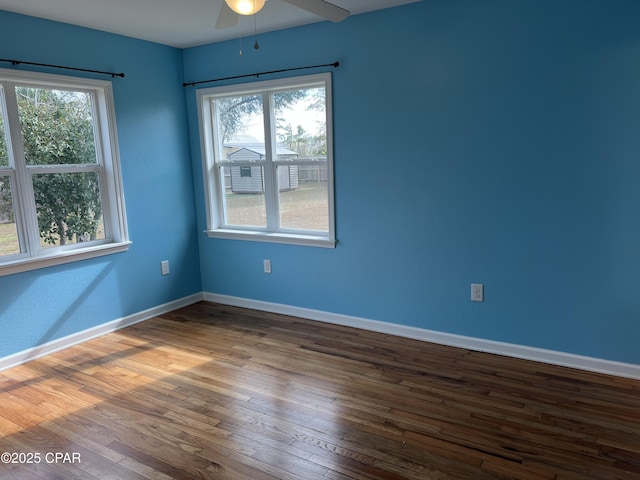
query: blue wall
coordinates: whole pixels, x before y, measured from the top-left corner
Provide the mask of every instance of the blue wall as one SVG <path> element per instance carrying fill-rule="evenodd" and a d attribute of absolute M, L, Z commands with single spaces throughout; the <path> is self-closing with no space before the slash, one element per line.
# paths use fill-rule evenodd
<path fill-rule="evenodd" d="M 113 80 L 116 114 L 130 238 L 133 242 L 128 252 L 26 273 L 0 277 L 0 358 L 61 337 L 142 311 L 201 291 L 187 125 L 182 78 L 182 53 L 178 50 L 159 45 L 0 11 L 0 57 L 102 70 L 123 71 L 127 77 Z M 160 277 L 160 260 L 171 260 L 172 274 Z M 10 68 L 10 63 L 0 67 Z"/>
<path fill-rule="evenodd" d="M 203 291 L 341 313 L 458 334 L 640 364 L 640 185 L 640 2 L 633 0 L 426 0 L 420 3 L 353 17 L 340 24 L 325 23 L 260 35 L 261 50 L 246 49 L 240 58 L 237 40 L 184 51 L 184 76 L 187 81 L 337 61 L 343 65 L 333 72 L 337 238 L 336 250 L 213 239 L 199 233 Z M 199 232 L 205 229 L 205 220 L 194 88 L 187 91 Z M 485 303 L 470 303 L 470 283 L 485 284 Z M 262 258 L 272 259 L 273 274 L 262 274 Z"/>
<path fill-rule="evenodd" d="M 238 55 L 238 41 L 181 50 L 0 11 L 0 57 L 126 72 L 126 78 L 113 80 L 131 248 L 129 252 L 0 278 L 0 358 L 30 347 L 202 291 L 323 310 L 464 335 L 640 364 L 640 287 L 640 187 L 640 3 L 634 0 L 425 0 L 417 4 L 352 17 L 341 24 L 324 23 L 260 35 L 261 50 L 255 52 L 246 41 L 243 58 Z M 194 88 L 183 89 L 180 82 L 336 61 L 343 65 L 333 71 L 337 237 L 339 242 L 335 250 L 207 238 Z M 470 303 L 470 283 L 485 283 L 485 303 Z M 159 262 L 167 258 L 172 263 L 172 274 L 161 278 Z M 273 274 L 262 274 L 262 258 L 272 259 Z"/>

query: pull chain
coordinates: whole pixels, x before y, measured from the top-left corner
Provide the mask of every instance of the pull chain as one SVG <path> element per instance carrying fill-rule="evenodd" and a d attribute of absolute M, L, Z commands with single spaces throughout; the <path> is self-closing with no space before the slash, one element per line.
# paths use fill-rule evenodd
<path fill-rule="evenodd" d="M 254 49 L 257 50 L 260 48 L 259 43 L 258 45 L 257 26 L 257 14 L 254 14 L 254 30 L 255 40 Z M 254 12 L 255 10 L 255 4 L 256 0 L 254 0 Z"/>

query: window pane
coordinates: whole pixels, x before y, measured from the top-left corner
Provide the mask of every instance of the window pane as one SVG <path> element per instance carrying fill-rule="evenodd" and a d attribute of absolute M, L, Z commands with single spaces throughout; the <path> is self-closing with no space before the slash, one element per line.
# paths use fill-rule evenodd
<path fill-rule="evenodd" d="M 260 148 L 262 148 L 262 155 L 264 159 L 264 141 L 263 101 L 261 93 L 252 95 L 236 96 L 221 98 L 215 101 L 218 114 L 218 129 L 223 149 L 220 160 L 235 160 L 228 156 L 238 151 L 235 157 L 246 155 L 260 155 Z M 244 148 L 250 149 L 246 152 L 238 152 Z"/>
<path fill-rule="evenodd" d="M 319 87 L 299 90 L 295 90 L 273 94 L 276 117 L 276 135 L 278 159 L 286 159 L 294 156 L 298 158 L 326 158 L 327 153 L 326 132 L 325 87 Z"/>
<path fill-rule="evenodd" d="M 97 240 L 106 238 L 102 218 L 102 210 L 98 175 L 94 172 L 84 172 L 82 173 L 62 173 L 33 175 L 33 185 L 42 247 L 59 246 Z"/>
<path fill-rule="evenodd" d="M 9 166 L 8 153 L 7 149 L 6 134 L 4 122 L 4 111 L 3 92 L 0 87 L 0 167 L 4 167 Z"/>
<path fill-rule="evenodd" d="M 327 232 L 329 227 L 328 206 L 328 185 L 326 175 L 326 163 L 315 165 L 290 165 L 278 166 L 277 171 L 279 194 L 280 227 L 284 229 L 313 230 Z"/>
<path fill-rule="evenodd" d="M 327 232 L 329 227 L 327 164 L 325 93 L 324 87 L 319 87 L 281 92 L 274 95 L 276 119 L 277 161 L 291 161 L 293 165 L 281 165 L 277 167 L 277 177 L 279 193 L 280 227 L 284 229 L 311 230 Z M 298 165 L 294 163 L 297 159 L 312 160 L 313 164 Z"/>
<path fill-rule="evenodd" d="M 204 144 L 203 166 L 208 173 L 205 177 L 209 203 L 207 231 L 209 237 L 240 238 L 239 230 L 247 230 L 247 235 L 259 240 L 318 246 L 335 246 L 333 216 L 333 186 L 330 108 L 331 90 L 329 73 L 238 85 L 200 89 L 197 93 Z"/>
<path fill-rule="evenodd" d="M 266 227 L 266 206 L 264 190 L 264 170 L 262 166 L 249 166 L 250 172 L 243 166 L 226 166 L 220 168 L 223 187 L 224 205 L 224 224 L 232 226 Z"/>
<path fill-rule="evenodd" d="M 0 256 L 16 254 L 20 253 L 20 249 L 13 205 L 11 182 L 9 177 L 4 176 L 0 178 Z"/>
<path fill-rule="evenodd" d="M 25 160 L 28 165 L 92 164 L 96 162 L 96 156 L 91 99 L 89 93 L 36 88 L 16 87 L 19 114 L 24 142 Z"/>

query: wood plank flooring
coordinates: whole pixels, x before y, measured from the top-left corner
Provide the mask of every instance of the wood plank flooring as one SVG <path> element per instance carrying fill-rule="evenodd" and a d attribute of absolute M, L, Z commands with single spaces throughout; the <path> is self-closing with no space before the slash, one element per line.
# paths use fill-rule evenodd
<path fill-rule="evenodd" d="M 272 314 L 202 302 L 0 373 L 0 473 L 0 479 L 95 479 L 105 480 L 153 479 L 285 479 L 289 480 L 406 479 L 640 479 L 640 381 L 584 372 Z"/>

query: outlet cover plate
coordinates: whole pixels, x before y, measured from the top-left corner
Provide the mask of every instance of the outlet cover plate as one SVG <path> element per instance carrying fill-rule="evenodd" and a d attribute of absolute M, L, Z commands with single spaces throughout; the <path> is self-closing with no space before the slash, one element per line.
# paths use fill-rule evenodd
<path fill-rule="evenodd" d="M 484 300 L 484 288 L 483 284 L 471 284 L 471 301 L 478 302 L 483 302 Z"/>
<path fill-rule="evenodd" d="M 161 262 L 161 273 L 164 277 L 164 275 L 168 275 L 170 272 L 169 261 L 167 260 L 165 260 Z"/>

